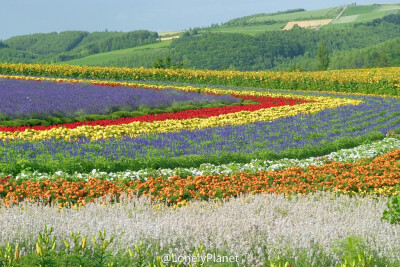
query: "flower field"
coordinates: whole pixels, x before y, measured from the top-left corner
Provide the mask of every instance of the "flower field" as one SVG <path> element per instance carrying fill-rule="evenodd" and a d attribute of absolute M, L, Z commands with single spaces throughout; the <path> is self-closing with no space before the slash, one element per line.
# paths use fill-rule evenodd
<path fill-rule="evenodd" d="M 184 266 L 188 265 L 227 266 L 400 266 L 398 228 L 381 219 L 385 203 L 400 193 L 400 108 L 398 68 L 298 73 L 133 69 L 0 63 L 0 211 L 5 227 L 0 233 L 0 266 L 25 266 L 29 262 L 38 266 Z M 234 256 L 236 262 L 224 263 L 216 261 Z M 210 254 L 214 255 L 214 263 L 203 261 Z M 180 255 L 183 261 L 173 261 L 172 255 Z M 92 235 L 91 242 L 85 240 Z"/>

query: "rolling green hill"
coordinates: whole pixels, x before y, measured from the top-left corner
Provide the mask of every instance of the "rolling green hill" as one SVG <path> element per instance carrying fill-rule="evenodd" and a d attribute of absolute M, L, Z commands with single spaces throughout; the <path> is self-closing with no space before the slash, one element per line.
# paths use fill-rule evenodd
<path fill-rule="evenodd" d="M 231 20 L 222 25 L 228 25 L 232 26 L 243 25 L 264 24 L 274 22 L 282 22 L 297 21 L 306 20 L 334 18 L 341 11 L 342 7 L 336 7 L 334 8 L 322 9 L 320 10 L 306 11 L 303 9 L 299 9 L 289 10 L 285 12 L 280 12 L 269 14 L 258 14 L 244 17 Z"/>
<path fill-rule="evenodd" d="M 288 22 L 293 21 L 328 19 L 334 19 L 340 12 L 344 8 L 340 7 L 310 11 L 306 11 L 303 9 L 295 9 L 268 14 L 263 13 L 234 19 L 220 25 L 206 28 L 202 31 L 213 32 L 243 33 L 253 35 L 266 31 L 281 30 Z"/>
<path fill-rule="evenodd" d="M 123 33 L 124 32 L 98 32 L 92 33 L 81 31 L 68 31 L 57 33 L 56 32 L 44 34 L 42 33 L 13 37 L 3 42 L 6 47 L 0 48 L 0 61 L 23 62 L 34 62 L 64 61 L 87 56 L 94 54 L 129 48 L 146 45 L 157 42 L 158 37 L 158 33 L 142 30 Z"/>
<path fill-rule="evenodd" d="M 151 67 L 151 62 L 158 58 L 168 55 L 168 49 L 173 41 L 171 40 L 169 41 L 165 41 L 138 47 L 131 48 L 108 52 L 106 53 L 101 53 L 65 62 L 62 62 L 67 64 L 74 65 L 107 66 L 114 65 L 114 62 L 121 61 L 134 58 L 137 61 L 144 62 L 142 63 L 150 62 L 150 65 L 144 67 Z M 143 58 L 146 60 L 138 60 L 138 58 Z M 120 67 L 124 65 L 119 64 Z M 162 52 L 166 51 L 166 53 Z M 151 57 L 151 59 L 147 58 Z M 153 57 L 150 56 L 154 55 Z"/>
<path fill-rule="evenodd" d="M 36 34 L 13 37 L 3 42 L 9 47 L 17 50 L 29 52 L 36 54 L 42 55 L 49 54 L 57 54 L 70 51 L 78 45 L 88 34 L 87 32 L 75 31 L 65 31 L 67 32 L 55 33 L 57 32 L 45 34 L 41 33 Z"/>
<path fill-rule="evenodd" d="M 381 18 L 387 15 L 394 14 L 400 14 L 400 4 L 383 4 L 379 5 L 371 5 L 359 6 L 353 5 L 310 11 L 306 11 L 303 9 L 296 9 L 269 14 L 259 14 L 233 19 L 219 26 L 210 27 L 203 30 L 213 32 L 246 33 L 252 35 L 254 35 L 264 31 L 283 29 L 288 22 L 317 20 L 326 19 L 330 19 L 335 20 L 327 27 L 340 27 L 344 25 L 352 24 L 362 22 L 366 22 Z M 340 14 L 343 9 L 343 14 Z"/>

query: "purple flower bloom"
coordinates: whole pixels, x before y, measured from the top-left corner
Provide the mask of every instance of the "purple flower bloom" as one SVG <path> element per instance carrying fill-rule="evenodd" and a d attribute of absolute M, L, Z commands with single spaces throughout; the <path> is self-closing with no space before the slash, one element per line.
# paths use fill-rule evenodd
<path fill-rule="evenodd" d="M 225 95 L 214 95 L 202 94 L 194 92 L 186 92 L 174 89 L 165 89 L 161 90 L 138 88 L 97 86 L 89 84 L 83 84 L 59 83 L 42 81 L 42 82 L 5 79 L 0 81 L 0 95 L 1 102 L 0 109 L 0 113 L 14 119 L 21 117 L 38 118 L 50 116 L 62 116 L 71 117 L 75 115 L 94 114 L 107 114 L 113 111 L 120 110 L 132 111 L 136 110 L 141 106 L 145 106 L 150 108 L 165 107 L 180 103 L 196 103 L 203 102 L 210 103 L 217 102 L 234 103 L 240 101 L 233 97 Z"/>

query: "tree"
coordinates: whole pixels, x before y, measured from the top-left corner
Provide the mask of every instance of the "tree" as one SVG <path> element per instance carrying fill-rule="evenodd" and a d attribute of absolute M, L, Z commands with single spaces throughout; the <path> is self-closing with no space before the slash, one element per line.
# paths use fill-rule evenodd
<path fill-rule="evenodd" d="M 171 57 L 169 55 L 164 58 L 159 58 L 153 61 L 152 66 L 153 68 L 162 69 L 178 69 L 183 68 L 183 62 L 172 64 Z"/>
<path fill-rule="evenodd" d="M 318 46 L 318 52 L 317 56 L 318 62 L 318 69 L 321 70 L 327 70 L 329 65 L 330 61 L 329 55 L 328 55 L 325 41 L 321 41 Z"/>

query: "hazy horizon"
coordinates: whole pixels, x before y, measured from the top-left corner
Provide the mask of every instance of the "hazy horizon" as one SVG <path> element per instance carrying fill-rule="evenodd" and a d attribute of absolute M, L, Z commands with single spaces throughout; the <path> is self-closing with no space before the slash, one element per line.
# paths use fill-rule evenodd
<path fill-rule="evenodd" d="M 392 3 L 385 1 L 374 0 L 344 1 L 340 0 L 312 1 L 307 0 L 299 1 L 292 0 L 276 2 L 257 0 L 240 1 L 236 0 L 201 0 L 194 2 L 183 0 L 173 0 L 169 1 L 155 0 L 144 1 L 140 0 L 117 0 L 113 1 L 101 0 L 87 0 L 83 1 L 75 0 L 66 1 L 56 0 L 0 0 L 0 40 L 5 40 L 11 37 L 28 34 L 39 33 L 60 32 L 68 30 L 79 30 L 91 32 L 108 30 L 126 32 L 140 29 L 161 32 L 166 32 L 184 30 L 191 28 L 209 26 L 214 23 L 222 23 L 234 18 L 261 13 L 270 13 L 297 8 L 303 8 L 307 10 L 314 10 L 335 7 L 353 3 L 359 5 Z"/>

